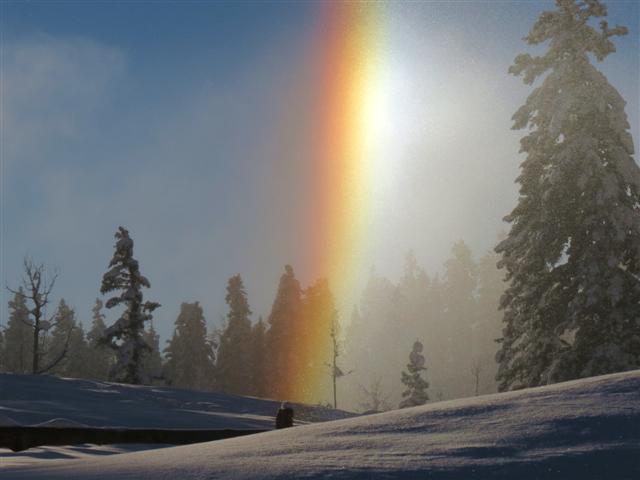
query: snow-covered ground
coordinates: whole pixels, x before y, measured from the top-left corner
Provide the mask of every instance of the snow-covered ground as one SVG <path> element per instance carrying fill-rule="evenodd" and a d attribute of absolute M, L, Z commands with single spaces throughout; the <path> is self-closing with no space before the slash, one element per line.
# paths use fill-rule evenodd
<path fill-rule="evenodd" d="M 273 429 L 275 415 L 280 405 L 277 401 L 211 392 L 202 392 L 162 387 L 135 386 L 77 379 L 65 379 L 53 376 L 43 376 L 0 374 L 0 425 L 82 426 L 101 427 L 211 429 Z M 353 416 L 346 412 L 311 406 L 293 404 L 296 412 L 296 419 L 301 423 L 331 420 Z"/>
<path fill-rule="evenodd" d="M 50 376 L 0 374 L 0 426 L 80 427 L 84 426 L 99 427 L 205 429 L 271 429 L 274 425 L 274 416 L 281 403 L 276 401 L 211 392 L 202 392 L 161 387 L 134 386 L 78 379 L 66 379 Z M 106 446 L 87 445 L 65 446 L 43 446 L 16 453 L 0 448 L 0 478 L 4 479 L 3 470 L 10 466 L 27 465 L 61 459 L 85 459 L 92 456 L 103 456 L 150 449 L 159 449 L 161 445 L 137 445 L 127 444 Z M 353 416 L 346 412 L 319 407 L 293 404 L 296 414 L 296 423 L 303 424 Z"/>
<path fill-rule="evenodd" d="M 202 479 L 347 478 L 486 479 L 498 478 L 523 480 L 542 479 L 590 479 L 637 480 L 640 476 L 640 370 L 564 383 L 547 387 L 439 403 L 380 414 L 302 426 L 245 437 L 186 446 L 73 460 L 52 460 L 27 466 L 1 468 L 2 479 Z"/>

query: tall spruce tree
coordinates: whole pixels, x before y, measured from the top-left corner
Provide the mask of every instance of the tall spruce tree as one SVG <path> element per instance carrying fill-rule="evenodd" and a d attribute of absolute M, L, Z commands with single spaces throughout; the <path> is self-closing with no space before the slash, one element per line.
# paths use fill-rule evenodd
<path fill-rule="evenodd" d="M 288 377 L 291 371 L 290 366 L 296 362 L 293 349 L 295 340 L 296 324 L 300 320 L 301 300 L 301 289 L 299 281 L 295 277 L 293 269 L 290 265 L 285 265 L 285 271 L 280 279 L 277 293 L 268 320 L 269 328 L 267 334 L 267 351 L 269 359 L 268 392 L 268 397 L 282 400 L 291 399 L 295 392 L 291 391 L 289 387 L 292 383 Z"/>
<path fill-rule="evenodd" d="M 31 372 L 33 353 L 33 331 L 29 321 L 29 313 L 25 297 L 20 287 L 8 303 L 10 312 L 8 321 L 5 332 L 4 365 L 5 371 L 13 373 L 26 373 Z"/>
<path fill-rule="evenodd" d="M 88 369 L 89 349 L 83 323 L 79 320 L 75 329 L 73 330 L 70 341 L 70 353 L 67 365 L 67 375 L 74 378 L 90 378 Z"/>
<path fill-rule="evenodd" d="M 508 237 L 495 248 L 502 256 L 501 265 L 506 268 L 509 285 L 501 303 L 504 313 L 503 339 L 497 358 L 500 364 L 497 377 L 502 390 L 545 384 L 563 380 L 636 368 L 640 367 L 640 171 L 633 158 L 633 145 L 622 96 L 590 62 L 591 56 L 600 61 L 616 50 L 611 37 L 628 33 L 625 27 L 609 28 L 605 20 L 595 29 L 591 20 L 606 16 L 606 7 L 599 1 L 556 0 L 556 10 L 543 12 L 525 39 L 531 45 L 545 44 L 547 50 L 539 56 L 518 55 L 509 71 L 531 85 L 536 79 L 540 83 L 513 117 L 513 129 L 528 128 L 528 133 L 521 141 L 521 152 L 526 154 L 519 177 L 520 195 L 517 207 L 504 219 L 512 224 Z"/>
<path fill-rule="evenodd" d="M 229 279 L 227 287 L 226 302 L 229 307 L 226 326 L 220 338 L 220 345 L 217 353 L 216 372 L 217 386 L 227 392 L 238 394 L 249 394 L 251 390 L 251 322 L 250 317 L 251 313 L 245 289 L 240 275 L 238 274 Z"/>
<path fill-rule="evenodd" d="M 139 384 L 150 381 L 142 367 L 144 352 L 150 351 L 151 347 L 144 339 L 145 322 L 152 319 L 152 312 L 161 305 L 155 302 L 143 301 L 142 287 L 150 288 L 150 284 L 147 278 L 141 275 L 138 262 L 133 257 L 134 242 L 125 228 L 119 227 L 115 235 L 116 241 L 114 254 L 109 264 L 109 270 L 103 276 L 100 293 L 120 292 L 114 296 L 108 299 L 105 306 L 109 309 L 123 304 L 125 309 L 119 319 L 104 331 L 104 341 L 117 352 L 117 361 L 110 373 L 110 379 L 119 382 L 135 384 Z"/>
<path fill-rule="evenodd" d="M 252 395 L 264 398 L 267 394 L 267 373 L 268 375 L 267 364 L 266 337 L 266 326 L 261 316 L 257 323 L 252 327 L 251 340 L 251 377 Z"/>
<path fill-rule="evenodd" d="M 422 376 L 422 372 L 426 372 L 425 362 L 425 358 L 422 354 L 423 346 L 421 342 L 416 340 L 413 345 L 412 350 L 409 356 L 409 362 L 406 367 L 408 372 L 402 372 L 402 383 L 406 386 L 406 390 L 402 394 L 404 400 L 399 404 L 399 408 L 404 408 L 422 405 L 426 403 L 429 399 L 427 391 L 429 384 Z"/>
<path fill-rule="evenodd" d="M 97 298 L 92 311 L 92 324 L 90 329 L 87 333 L 87 341 L 89 349 L 87 363 L 87 377 L 98 380 L 107 380 L 110 368 L 113 363 L 114 359 L 113 351 L 105 345 L 101 340 L 104 336 L 106 328 L 104 320 L 105 316 L 102 312 L 103 302 Z"/>
<path fill-rule="evenodd" d="M 199 303 L 181 303 L 180 312 L 175 322 L 175 327 L 173 335 L 164 351 L 167 360 L 165 366 L 165 376 L 170 385 L 177 387 L 199 390 L 206 390 L 212 387 L 214 374 L 214 354 L 213 347 L 207 336 L 206 321 L 204 317 L 203 310 Z"/>

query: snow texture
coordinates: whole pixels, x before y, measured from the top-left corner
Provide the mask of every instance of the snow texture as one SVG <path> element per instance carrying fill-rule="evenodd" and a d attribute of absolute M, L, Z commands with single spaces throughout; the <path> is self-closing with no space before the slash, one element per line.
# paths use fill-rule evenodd
<path fill-rule="evenodd" d="M 640 370 L 512 392 L 436 403 L 384 413 L 269 432 L 252 436 L 194 445 L 68 461 L 42 462 L 37 465 L 5 468 L 3 478 L 32 479 L 218 479 L 332 478 L 475 479 L 603 479 L 630 480 L 640 478 Z"/>
<path fill-rule="evenodd" d="M 44 375 L 39 376 L 10 374 L 0 374 L 0 425 L 82 426 L 97 427 L 209 429 L 270 429 L 274 427 L 274 417 L 280 405 L 277 401 L 212 392 L 205 392 L 159 387 L 137 386 L 79 379 L 67 379 Z M 354 416 L 346 412 L 317 407 L 294 405 L 296 421 L 300 423 L 330 420 Z"/>
<path fill-rule="evenodd" d="M 65 418 L 55 418 L 50 420 L 33 425 L 37 427 L 72 428 L 78 428 L 87 427 L 87 425 Z"/>

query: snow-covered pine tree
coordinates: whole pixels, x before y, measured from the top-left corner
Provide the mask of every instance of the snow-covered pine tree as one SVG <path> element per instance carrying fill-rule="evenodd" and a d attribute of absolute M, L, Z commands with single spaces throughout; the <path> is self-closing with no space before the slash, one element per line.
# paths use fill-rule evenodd
<path fill-rule="evenodd" d="M 107 380 L 110 368 L 113 363 L 113 351 L 103 344 L 101 340 L 104 336 L 106 328 L 104 321 L 105 316 L 102 312 L 103 302 L 97 298 L 92 311 L 92 324 L 90 329 L 87 334 L 87 341 L 89 348 L 87 362 L 87 377 L 98 380 Z"/>
<path fill-rule="evenodd" d="M 269 398 L 291 400 L 291 391 L 287 390 L 287 385 L 292 384 L 286 378 L 293 355 L 292 348 L 295 336 L 296 324 L 299 320 L 301 307 L 301 287 L 299 282 L 295 277 L 293 269 L 290 265 L 285 265 L 285 271 L 280 279 L 277 293 L 268 320 L 269 328 L 267 332 L 267 353 L 269 361 L 268 389 L 267 394 Z"/>
<path fill-rule="evenodd" d="M 604 20 L 597 29 L 590 22 L 607 14 L 606 7 L 599 1 L 556 0 L 556 10 L 543 12 L 525 39 L 531 45 L 547 44 L 546 51 L 539 56 L 518 55 L 509 73 L 522 76 L 525 84 L 540 83 L 513 117 L 513 129 L 528 128 L 528 133 L 521 141 L 521 151 L 526 155 L 519 178 L 520 196 L 517 207 L 504 219 L 512 224 L 508 237 L 496 247 L 510 283 L 501 303 L 504 313 L 503 339 L 497 358 L 500 365 L 497 377 L 502 390 L 533 386 L 574 378 L 638 368 L 640 364 L 640 171 L 633 158 L 633 145 L 624 108 L 625 102 L 618 92 L 590 62 L 590 55 L 600 61 L 615 50 L 611 37 L 628 33 L 625 27 L 609 28 Z"/>
<path fill-rule="evenodd" d="M 175 322 L 175 327 L 173 335 L 164 351 L 167 360 L 164 368 L 167 381 L 173 386 L 198 390 L 206 390 L 212 387 L 214 374 L 214 354 L 213 347 L 207 336 L 206 321 L 203 314 L 203 310 L 199 303 L 181 303 L 180 312 Z"/>
<path fill-rule="evenodd" d="M 229 307 L 226 327 L 220 336 L 220 345 L 217 352 L 216 373 L 216 382 L 218 387 L 227 392 L 238 394 L 249 394 L 251 390 L 251 322 L 250 317 L 251 313 L 245 289 L 240 275 L 238 274 L 229 279 L 227 287 L 226 302 Z"/>
<path fill-rule="evenodd" d="M 29 314 L 26 299 L 23 293 L 23 289 L 20 287 L 8 304 L 10 312 L 5 332 L 4 365 L 5 371 L 13 373 L 27 373 L 31 371 L 33 352 L 33 330 L 29 322 Z"/>
<path fill-rule="evenodd" d="M 422 378 L 422 372 L 426 371 L 425 362 L 425 358 L 422 354 L 423 346 L 421 342 L 416 340 L 412 348 L 407 366 L 407 372 L 402 371 L 402 382 L 407 388 L 401 395 L 405 399 L 399 403 L 399 408 L 404 408 L 422 405 L 426 403 L 429 399 L 427 392 L 429 385 L 428 381 Z"/>
<path fill-rule="evenodd" d="M 119 382 L 135 384 L 140 384 L 148 381 L 142 368 L 143 353 L 151 348 L 144 339 L 144 322 L 151 320 L 153 311 L 161 305 L 155 302 L 143 301 L 142 287 L 150 288 L 149 280 L 141 275 L 138 263 L 133 257 L 133 248 L 134 244 L 127 230 L 120 226 L 115 234 L 116 242 L 114 255 L 109 264 L 109 270 L 103 276 L 100 293 L 120 292 L 108 299 L 105 306 L 109 309 L 119 305 L 124 305 L 125 309 L 120 318 L 104 331 L 104 341 L 116 351 L 117 360 L 110 372 L 110 379 Z"/>

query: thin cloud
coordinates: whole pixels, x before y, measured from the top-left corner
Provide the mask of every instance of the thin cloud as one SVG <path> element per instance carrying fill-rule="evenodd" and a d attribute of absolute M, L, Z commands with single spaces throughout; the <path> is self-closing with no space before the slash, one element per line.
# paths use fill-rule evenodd
<path fill-rule="evenodd" d="M 107 102 L 115 82 L 121 78 L 126 68 L 126 57 L 123 51 L 85 38 L 59 38 L 43 34 L 39 34 L 23 40 L 3 43 L 3 82 L 2 93 L 4 140 L 3 158 L 6 164 L 19 161 L 33 163 L 40 163 L 52 160 L 46 156 L 49 143 L 78 139 L 87 129 L 97 110 Z"/>

